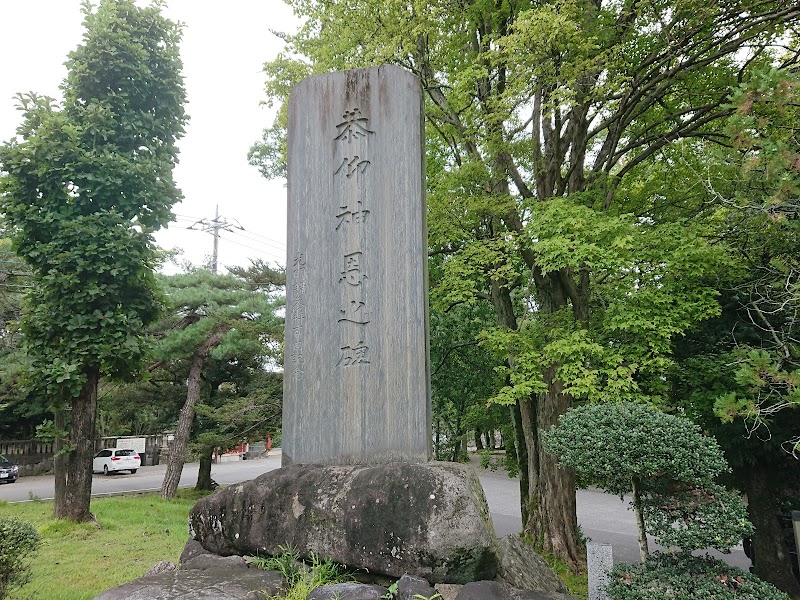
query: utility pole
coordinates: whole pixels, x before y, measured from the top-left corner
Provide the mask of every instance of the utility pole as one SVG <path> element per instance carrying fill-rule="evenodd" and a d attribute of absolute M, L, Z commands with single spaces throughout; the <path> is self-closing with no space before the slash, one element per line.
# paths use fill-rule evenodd
<path fill-rule="evenodd" d="M 216 275 L 218 268 L 218 256 L 219 234 L 220 230 L 225 231 L 230 231 L 233 229 L 245 230 L 238 222 L 234 223 L 228 222 L 226 218 L 219 215 L 219 206 L 216 205 L 215 215 L 214 219 L 210 221 L 204 218 L 187 227 L 187 229 L 200 230 L 212 234 L 213 238 L 213 243 L 212 262 L 211 266 L 212 274 Z"/>

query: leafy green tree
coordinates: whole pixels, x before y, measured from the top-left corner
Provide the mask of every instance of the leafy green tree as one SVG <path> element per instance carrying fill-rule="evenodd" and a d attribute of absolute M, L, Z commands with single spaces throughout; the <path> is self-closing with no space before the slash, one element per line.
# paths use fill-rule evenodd
<path fill-rule="evenodd" d="M 196 486 L 197 490 L 212 490 L 211 461 L 213 451 L 227 450 L 249 440 L 265 440 L 279 430 L 282 405 L 282 377 L 280 373 L 264 371 L 264 365 L 259 363 L 246 366 L 244 359 L 237 359 L 236 363 L 217 361 L 217 366 L 233 367 L 241 373 L 238 377 L 233 373 L 224 373 L 230 369 L 211 368 L 207 380 L 211 383 L 209 395 L 195 406 L 196 414 L 191 451 L 200 457 L 200 467 Z M 223 373 L 225 381 L 215 386 L 214 384 Z"/>
<path fill-rule="evenodd" d="M 715 479 L 729 468 L 715 439 L 703 435 L 699 427 L 687 419 L 666 414 L 651 406 L 629 402 L 612 402 L 575 407 L 565 413 L 556 425 L 543 436 L 544 447 L 557 456 L 560 464 L 574 470 L 580 486 L 595 485 L 620 497 L 630 493 L 637 523 L 641 558 L 645 562 L 649 556 L 647 533 L 653 534 L 662 546 L 678 548 L 682 552 L 711 547 L 727 551 L 752 531 L 752 525 L 747 521 L 745 507 L 739 496 L 716 484 Z"/>
<path fill-rule="evenodd" d="M 13 252 L 10 241 L 6 238 L 0 238 L 0 436 L 9 439 L 26 439 L 34 436 L 36 426 L 49 414 L 48 405 L 25 390 L 22 382 L 28 363 L 22 345 L 20 323 L 24 294 L 32 287 L 31 274 L 27 265 Z"/>
<path fill-rule="evenodd" d="M 147 376 L 128 383 L 101 383 L 98 393 L 98 409 L 97 432 L 99 437 L 156 435 L 173 427 L 186 395 L 186 370 L 179 365 L 171 365 L 156 370 Z"/>
<path fill-rule="evenodd" d="M 736 294 L 742 322 L 757 335 L 732 351 L 738 390 L 719 396 L 714 410 L 725 422 L 742 417 L 752 431 L 768 425 L 773 415 L 785 409 L 800 409 L 800 228 L 798 198 L 800 185 L 800 74 L 767 70 L 747 85 L 739 86 L 733 99 L 736 112 L 729 120 L 728 129 L 734 148 L 716 160 L 726 160 L 737 172 L 709 181 L 710 188 L 721 200 L 719 233 L 729 244 L 740 266 L 735 278 L 728 278 L 729 292 Z M 794 453 L 800 446 L 800 433 L 787 440 L 787 449 Z"/>
<path fill-rule="evenodd" d="M 462 443 L 470 430 L 485 431 L 493 427 L 499 427 L 497 420 L 501 407 L 488 407 L 487 402 L 502 385 L 502 379 L 494 371 L 494 357 L 479 345 L 478 336 L 492 315 L 485 305 L 459 305 L 448 311 L 432 310 L 430 316 L 430 347 L 432 368 L 431 385 L 436 460 L 460 460 Z"/>
<path fill-rule="evenodd" d="M 262 364 L 273 354 L 274 340 L 281 340 L 283 321 L 275 312 L 284 301 L 259 291 L 252 291 L 247 281 L 231 275 L 214 275 L 204 270 L 195 270 L 190 273 L 162 278 L 162 283 L 170 304 L 171 312 L 159 326 L 165 332 L 155 351 L 163 363 L 180 362 L 188 369 L 186 397 L 179 416 L 174 440 L 161 490 L 161 496 L 166 499 L 174 497 L 185 461 L 197 404 L 203 399 L 203 378 L 209 368 L 210 360 L 237 362 L 260 359 Z M 224 382 L 217 379 L 217 386 Z"/>
<path fill-rule="evenodd" d="M 83 43 L 69 55 L 62 103 L 31 93 L 18 96 L 24 119 L 15 139 L 0 148 L 0 168 L 3 172 L 0 202 L 16 252 L 31 268 L 36 291 L 27 304 L 22 324 L 36 391 L 50 402 L 57 414 L 56 429 L 63 429 L 63 408 L 71 407 L 69 429 L 56 462 L 55 516 L 81 521 L 90 519 L 91 461 L 93 453 L 98 382 L 101 376 L 126 380 L 138 371 L 145 353 L 146 326 L 158 316 L 160 300 L 152 269 L 156 256 L 151 234 L 169 221 L 171 206 L 181 197 L 171 175 L 177 159 L 176 141 L 186 121 L 179 51 L 180 27 L 162 16 L 158 4 L 142 8 L 131 0 L 102 0 L 97 8 L 85 3 Z"/>
<path fill-rule="evenodd" d="M 800 13 L 800 8 L 790 2 L 714 1 L 701 6 L 687 0 L 592 2 L 585 0 L 526 2 L 357 0 L 348 4 L 300 0 L 290 2 L 305 21 L 297 35 L 286 35 L 287 51 L 266 66 L 268 95 L 284 102 L 293 84 L 310 73 L 384 63 L 400 64 L 420 77 L 426 100 L 430 250 L 446 258 L 434 298 L 443 308 L 466 302 L 487 302 L 495 312 L 496 328 L 485 333 L 487 346 L 505 359 L 507 385 L 494 400 L 515 405 L 521 473 L 528 484 L 521 497 L 525 528 L 541 548 L 577 565 L 583 558 L 577 535 L 573 476 L 542 449 L 541 437 L 577 399 L 663 397 L 673 337 L 717 311 L 714 286 L 703 280 L 703 270 L 721 260 L 708 240 L 704 226 L 685 212 L 668 222 L 652 220 L 648 214 L 653 198 L 641 183 L 642 172 L 666 164 L 670 153 L 685 140 L 724 140 L 723 121 L 736 110 L 728 102 L 729 89 L 749 79 L 754 68 L 770 64 L 785 68 L 798 64 L 794 51 L 780 58 L 771 51 Z M 268 177 L 283 170 L 285 109 L 250 155 Z"/>
<path fill-rule="evenodd" d="M 797 106 L 800 99 L 800 81 L 795 72 L 764 69 L 734 88 L 731 104 L 735 109 L 724 128 L 730 145 L 684 147 L 669 168 L 684 175 L 673 198 L 666 192 L 664 207 L 692 204 L 692 212 L 710 223 L 710 235 L 731 257 L 729 268 L 708 273 L 720 291 L 721 315 L 692 328 L 684 338 L 675 341 L 676 365 L 669 371 L 670 402 L 717 437 L 734 472 L 730 482 L 748 496 L 748 514 L 756 529 L 751 539 L 755 554 L 754 573 L 788 593 L 800 597 L 800 585 L 792 572 L 792 564 L 779 515 L 787 510 L 800 508 L 800 471 L 794 451 L 800 424 L 797 384 L 800 330 L 797 318 L 800 302 L 797 284 L 800 233 L 796 200 L 800 185 L 800 124 Z"/>

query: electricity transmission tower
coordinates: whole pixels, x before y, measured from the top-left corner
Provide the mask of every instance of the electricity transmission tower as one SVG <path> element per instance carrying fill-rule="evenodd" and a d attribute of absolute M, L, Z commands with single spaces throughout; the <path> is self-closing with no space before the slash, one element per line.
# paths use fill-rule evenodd
<path fill-rule="evenodd" d="M 218 255 L 219 231 L 231 231 L 234 229 L 245 230 L 238 222 L 233 223 L 229 222 L 225 217 L 220 217 L 219 212 L 219 206 L 216 205 L 215 215 L 214 219 L 210 220 L 203 218 L 187 228 L 187 229 L 204 231 L 213 235 L 213 246 L 211 270 L 214 275 L 217 275 L 218 265 Z"/>

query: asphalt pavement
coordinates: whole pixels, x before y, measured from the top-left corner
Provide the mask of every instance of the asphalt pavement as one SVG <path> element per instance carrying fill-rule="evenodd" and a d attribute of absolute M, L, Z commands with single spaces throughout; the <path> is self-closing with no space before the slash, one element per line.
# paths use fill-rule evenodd
<path fill-rule="evenodd" d="M 633 563 L 639 560 L 636 526 L 632 510 L 628 510 L 629 498 L 619 499 L 594 488 L 577 492 L 577 514 L 583 535 L 595 542 L 612 544 L 615 562 Z M 500 536 L 518 532 L 521 528 L 519 480 L 510 478 L 502 471 L 493 472 L 475 467 L 484 490 L 496 533 Z M 141 467 L 136 474 L 120 473 L 107 476 L 100 474 L 93 475 L 92 496 L 159 491 L 167 465 Z M 263 473 L 280 467 L 280 449 L 273 449 L 268 455 L 260 459 L 219 463 L 212 465 L 212 477 L 218 484 L 229 485 L 252 479 Z M 21 477 L 16 483 L 0 485 L 0 501 L 23 502 L 38 500 L 49 500 L 53 498 L 54 482 L 52 475 Z M 728 555 L 712 552 L 721 559 L 746 570 L 751 565 L 740 546 Z M 180 487 L 195 486 L 199 463 L 186 463 L 182 472 Z"/>

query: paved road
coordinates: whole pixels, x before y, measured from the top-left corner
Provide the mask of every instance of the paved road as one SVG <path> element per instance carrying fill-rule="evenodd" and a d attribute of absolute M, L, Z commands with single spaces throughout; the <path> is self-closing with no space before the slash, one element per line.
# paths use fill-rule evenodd
<path fill-rule="evenodd" d="M 637 562 L 639 556 L 635 522 L 631 511 L 627 510 L 628 502 L 596 490 L 579 490 L 577 497 L 578 519 L 584 535 L 595 542 L 612 544 L 615 562 Z M 518 480 L 509 478 L 502 472 L 493 472 L 479 469 L 479 477 L 483 486 L 497 535 L 504 535 L 517 532 L 521 529 Z M 93 496 L 127 492 L 158 491 L 163 480 L 165 465 L 142 467 L 134 476 L 124 472 L 109 476 L 95 475 L 93 479 Z M 251 479 L 280 466 L 279 450 L 262 459 L 217 464 L 212 466 L 212 478 L 220 484 L 232 484 Z M 0 485 L 0 500 L 17 502 L 35 499 L 53 499 L 53 476 L 21 477 L 15 484 Z M 195 485 L 198 468 L 198 463 L 186 463 L 179 484 L 183 487 Z M 734 565 L 747 569 L 751 564 L 739 547 L 730 555 L 716 555 Z"/>

